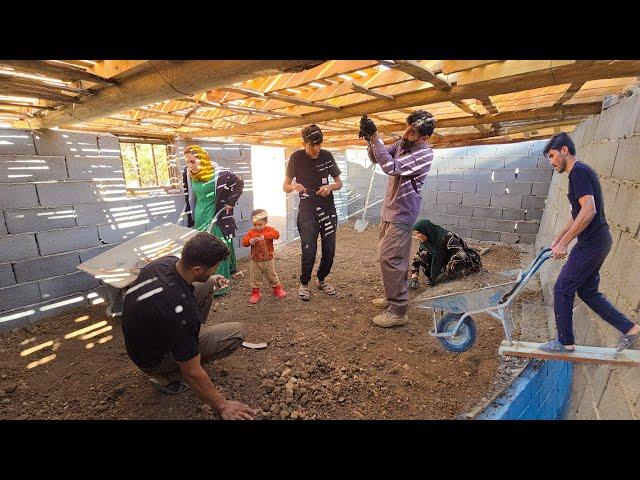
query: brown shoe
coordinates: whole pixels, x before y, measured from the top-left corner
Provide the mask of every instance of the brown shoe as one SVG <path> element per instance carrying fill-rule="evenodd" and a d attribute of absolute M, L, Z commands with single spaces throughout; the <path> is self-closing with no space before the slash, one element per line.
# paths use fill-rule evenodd
<path fill-rule="evenodd" d="M 386 298 L 374 298 L 372 301 L 373 305 L 379 308 L 388 308 L 389 304 Z"/>
<path fill-rule="evenodd" d="M 400 326 L 405 325 L 408 321 L 408 317 L 406 312 L 404 316 L 400 316 L 391 312 L 387 310 L 383 313 L 373 318 L 373 323 L 380 327 L 387 328 L 395 326 Z"/>

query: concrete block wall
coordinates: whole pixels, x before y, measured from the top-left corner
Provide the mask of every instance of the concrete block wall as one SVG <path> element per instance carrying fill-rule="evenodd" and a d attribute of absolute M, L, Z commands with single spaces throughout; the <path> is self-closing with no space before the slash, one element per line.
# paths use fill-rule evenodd
<path fill-rule="evenodd" d="M 423 197 L 420 218 L 427 218 L 464 237 L 480 240 L 533 244 L 539 228 L 553 171 L 548 162 L 541 154 L 545 141 L 532 141 L 512 144 L 435 149 L 433 162 L 422 193 Z M 369 171 L 359 163 L 349 162 L 348 168 L 349 186 L 349 214 L 353 214 L 363 207 L 369 180 Z M 380 220 L 381 201 L 384 196 L 388 177 L 378 168 L 370 200 L 371 209 L 366 216 L 375 222 Z"/>
<path fill-rule="evenodd" d="M 5 129 L 0 130 L 0 171 L 0 331 L 25 325 L 66 310 L 98 301 L 99 283 L 93 276 L 77 270 L 76 266 L 115 245 L 166 222 L 174 223 L 184 207 L 182 195 L 166 195 L 143 198 L 127 198 L 118 139 L 114 136 L 56 131 L 39 132 Z"/>
<path fill-rule="evenodd" d="M 600 272 L 600 289 L 616 307 L 635 322 L 640 323 L 640 203 L 640 95 L 636 94 L 626 98 L 599 114 L 588 118 L 576 128 L 571 135 L 576 145 L 578 159 L 592 166 L 597 172 L 603 191 L 605 213 L 613 239 L 613 246 Z M 640 368 L 575 365 L 571 401 L 568 412 L 568 418 L 589 419 L 640 419 Z M 568 186 L 567 176 L 554 173 L 536 244 L 538 248 L 549 245 L 556 234 L 570 217 L 570 207 L 566 197 Z M 576 297 L 574 312 L 574 327 L 577 343 L 583 345 L 614 346 L 619 336 L 618 332 L 601 319 Z M 546 302 L 551 305 L 553 301 L 553 288 L 563 262 L 550 261 L 541 270 L 541 282 Z"/>
<path fill-rule="evenodd" d="M 187 143 L 183 140 L 177 140 L 174 145 L 176 150 L 175 159 L 181 173 L 184 166 L 184 158 L 182 152 L 187 145 L 198 145 L 207 151 L 212 159 L 224 170 L 228 170 L 242 177 L 244 182 L 244 188 L 234 211 L 234 216 L 238 228 L 234 242 L 237 258 L 243 258 L 249 254 L 250 250 L 240 245 L 241 239 L 252 226 L 251 219 L 251 213 L 254 209 L 253 190 L 253 180 L 251 168 L 251 146 L 247 145 L 211 142 L 195 140 Z M 180 174 L 180 183 L 182 178 Z"/>

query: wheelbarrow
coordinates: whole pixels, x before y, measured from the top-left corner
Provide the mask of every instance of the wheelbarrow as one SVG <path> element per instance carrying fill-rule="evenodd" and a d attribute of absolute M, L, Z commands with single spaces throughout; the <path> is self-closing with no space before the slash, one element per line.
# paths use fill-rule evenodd
<path fill-rule="evenodd" d="M 527 269 L 521 272 L 515 280 L 501 284 L 463 292 L 432 297 L 426 292 L 411 302 L 412 308 L 427 309 L 432 309 L 434 328 L 429 334 L 438 339 L 445 349 L 454 352 L 463 352 L 471 348 L 476 339 L 476 327 L 472 315 L 486 313 L 499 320 L 502 324 L 508 344 L 512 344 L 512 333 L 515 327 L 509 307 L 514 300 L 545 261 L 552 256 L 550 248 L 545 248 L 539 252 Z"/>

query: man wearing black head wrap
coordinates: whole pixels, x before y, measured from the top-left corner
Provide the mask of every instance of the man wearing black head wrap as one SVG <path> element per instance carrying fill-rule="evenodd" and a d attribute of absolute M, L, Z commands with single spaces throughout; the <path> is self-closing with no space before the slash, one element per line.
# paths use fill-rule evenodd
<path fill-rule="evenodd" d="M 337 216 L 332 191 L 342 188 L 341 172 L 330 152 L 321 148 L 323 137 L 322 130 L 314 124 L 303 128 L 302 133 L 304 149 L 293 153 L 288 162 L 283 190 L 287 193 L 298 192 L 300 200 L 298 211 L 297 227 L 300 234 L 302 251 L 300 285 L 298 295 L 302 300 L 309 301 L 311 296 L 308 284 L 311 278 L 316 255 L 318 234 L 321 235 L 322 255 L 317 274 L 319 289 L 328 295 L 336 295 L 336 290 L 324 280 L 330 273 L 335 252 L 337 221 Z M 329 176 L 334 178 L 334 183 L 329 183 Z"/>

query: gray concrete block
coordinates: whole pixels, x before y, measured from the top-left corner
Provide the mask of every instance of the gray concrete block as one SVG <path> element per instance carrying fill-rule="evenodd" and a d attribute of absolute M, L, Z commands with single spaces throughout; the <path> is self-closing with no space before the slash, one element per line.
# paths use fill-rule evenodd
<path fill-rule="evenodd" d="M 450 157 L 448 164 L 449 164 L 448 168 L 453 169 L 474 169 L 475 163 L 475 157 L 464 156 L 462 157 Z"/>
<path fill-rule="evenodd" d="M 474 206 L 462 205 L 447 204 L 447 209 L 446 213 L 452 215 L 464 217 L 472 217 Z"/>
<path fill-rule="evenodd" d="M 119 157 L 112 158 L 99 156 L 98 158 L 71 158 L 67 159 L 68 172 L 70 180 L 85 180 L 114 179 L 124 181 L 124 173 L 122 161 Z"/>
<path fill-rule="evenodd" d="M 22 284 L 6 287 L 0 289 L 0 312 L 4 312 L 10 310 L 37 303 L 41 300 L 40 293 L 37 282 L 32 283 Z"/>
<path fill-rule="evenodd" d="M 464 171 L 463 169 L 437 169 L 437 181 L 448 180 L 462 180 Z"/>
<path fill-rule="evenodd" d="M 436 202 L 437 196 L 437 192 L 434 190 L 426 190 L 423 195 L 423 199 L 427 202 Z"/>
<path fill-rule="evenodd" d="M 619 226 L 623 231 L 626 227 L 632 236 L 637 236 L 640 228 L 640 183 L 632 184 L 621 183 L 619 187 L 611 212 L 611 224 Z"/>
<path fill-rule="evenodd" d="M 599 119 L 599 115 L 593 115 L 584 120 L 585 130 L 583 141 L 583 146 L 589 144 L 593 142 L 595 133 L 597 128 Z"/>
<path fill-rule="evenodd" d="M 66 275 L 44 279 L 38 282 L 39 283 L 42 301 L 46 301 L 79 292 L 82 292 L 93 288 L 97 288 L 100 284 L 97 279 L 85 272 L 74 272 Z"/>
<path fill-rule="evenodd" d="M 38 156 L 32 155 L 8 156 L 0 155 L 0 183 L 15 183 L 39 181 L 62 180 L 67 179 L 67 171 L 64 157 L 58 156 Z"/>
<path fill-rule="evenodd" d="M 522 198 L 522 202 L 521 207 L 524 209 L 544 209 L 546 204 L 546 197 L 524 196 Z"/>
<path fill-rule="evenodd" d="M 479 193 L 472 194 L 466 193 L 463 194 L 462 205 L 483 206 L 488 206 L 490 203 L 490 194 L 477 194 Z"/>
<path fill-rule="evenodd" d="M 531 191 L 531 195 L 536 196 L 540 196 L 545 197 L 548 195 L 550 183 L 548 182 L 533 182 L 532 185 Z"/>
<path fill-rule="evenodd" d="M 502 219 L 503 209 L 499 208 L 487 207 L 479 207 L 474 207 L 473 217 L 480 218 Z"/>
<path fill-rule="evenodd" d="M 516 244 L 520 242 L 520 235 L 516 233 L 510 233 L 504 232 L 500 234 L 500 241 L 504 243 L 511 244 Z"/>
<path fill-rule="evenodd" d="M 492 195 L 490 205 L 493 207 L 506 208 L 517 209 L 522 208 L 523 197 L 519 195 Z M 536 207 L 531 206 L 532 209 Z"/>
<path fill-rule="evenodd" d="M 0 263 L 10 262 L 37 257 L 39 256 L 38 246 L 34 234 L 20 234 L 18 235 L 11 235 L 0 237 Z"/>
<path fill-rule="evenodd" d="M 632 135 L 635 125 L 635 119 L 637 119 L 640 111 L 640 95 L 631 95 L 633 96 L 621 99 L 618 104 L 606 110 L 601 113 L 593 140 L 595 142 L 603 140 L 614 140 Z"/>
<path fill-rule="evenodd" d="M 0 184 L 0 209 L 38 207 L 38 196 L 36 192 L 36 188 L 34 184 Z"/>
<path fill-rule="evenodd" d="M 530 142 L 531 147 L 530 152 L 531 155 L 536 155 L 538 156 L 543 155 L 543 151 L 548 141 L 547 139 L 543 140 L 538 140 Z"/>
<path fill-rule="evenodd" d="M 496 156 L 498 153 L 498 149 L 496 145 L 472 145 L 467 147 L 467 156 Z"/>
<path fill-rule="evenodd" d="M 106 134 L 98 134 L 97 141 L 98 147 L 101 153 L 104 151 L 113 152 L 117 152 L 119 156 L 120 150 L 120 143 L 118 137 L 112 135 Z"/>
<path fill-rule="evenodd" d="M 519 155 L 510 155 L 506 156 L 505 161 L 505 168 L 509 169 L 522 168 L 538 168 L 539 157 L 535 156 L 530 156 L 525 154 L 525 156 Z"/>
<path fill-rule="evenodd" d="M 608 382 L 598 405 L 598 411 L 602 420 L 634 420 L 634 418 L 625 395 L 617 380 L 616 372 L 613 372 Z"/>
<path fill-rule="evenodd" d="M 64 132 L 49 130 L 38 131 L 34 135 L 35 147 L 38 155 L 64 155 L 67 159 L 84 157 L 89 158 L 95 158 L 98 154 L 98 149 L 97 138 L 95 134 L 76 132 Z"/>
<path fill-rule="evenodd" d="M 472 238 L 482 241 L 500 241 L 500 232 L 497 232 L 479 229 L 475 229 L 472 233 Z"/>
<path fill-rule="evenodd" d="M 516 233 L 516 222 L 514 221 L 505 220 L 487 219 L 486 222 L 486 229 L 492 231 L 514 233 Z"/>
<path fill-rule="evenodd" d="M 517 224 L 517 232 L 523 234 L 537 234 L 539 230 L 540 226 L 539 221 L 518 221 Z"/>
<path fill-rule="evenodd" d="M 110 245 L 105 245 L 97 247 L 93 247 L 91 248 L 78 251 L 80 258 L 80 263 L 83 263 L 109 250 L 118 244 L 108 244 Z"/>
<path fill-rule="evenodd" d="M 502 220 L 518 221 L 525 220 L 525 211 L 521 209 L 503 209 L 502 218 Z"/>
<path fill-rule="evenodd" d="M 96 225 L 109 223 L 110 219 L 113 223 L 118 218 L 125 217 L 127 211 L 144 213 L 144 207 L 142 206 L 136 209 L 132 207 L 131 210 L 125 210 L 127 206 L 126 202 L 122 201 L 120 202 L 105 202 L 86 204 L 79 204 L 75 206 L 76 220 L 78 226 Z"/>
<path fill-rule="evenodd" d="M 482 218 L 474 218 L 460 217 L 459 222 L 459 226 L 474 229 L 486 229 L 486 219 Z"/>
<path fill-rule="evenodd" d="M 92 182 L 72 181 L 67 182 L 62 182 L 37 184 L 38 197 L 42 206 L 60 206 L 72 204 L 89 203 L 96 203 L 100 201 L 99 189 Z"/>
<path fill-rule="evenodd" d="M 607 177 L 611 177 L 619 145 L 619 141 L 610 141 L 608 142 L 604 142 L 592 143 L 585 151 L 584 161 L 593 167 L 597 174 Z M 584 158 L 577 157 L 581 160 Z"/>
<path fill-rule="evenodd" d="M 15 285 L 16 281 L 13 269 L 11 263 L 2 263 L 0 266 L 0 288 Z"/>
<path fill-rule="evenodd" d="M 443 214 L 433 214 L 427 217 L 429 219 L 433 222 L 439 225 L 458 225 L 458 221 L 459 217 Z"/>
<path fill-rule="evenodd" d="M 472 181 L 456 181 L 452 180 L 449 187 L 450 191 L 454 192 L 465 193 L 472 193 L 472 194 L 476 192 L 476 187 L 477 183 Z"/>
<path fill-rule="evenodd" d="M 5 213 L 6 223 L 9 233 L 14 234 L 33 232 L 62 228 L 75 227 L 76 225 L 74 208 L 70 206 L 62 206 L 57 208 L 12 209 L 6 210 Z"/>
<path fill-rule="evenodd" d="M 498 154 L 501 155 L 514 156 L 518 156 L 529 155 L 531 151 L 532 143 L 534 142 L 519 142 L 515 143 L 505 144 L 500 144 L 496 145 Z"/>
<path fill-rule="evenodd" d="M 45 302 L 41 302 L 31 307 L 36 311 L 31 315 L 29 317 L 29 323 L 32 324 L 37 323 L 47 318 L 53 317 L 65 312 L 85 307 L 90 304 L 84 293 L 75 293 L 71 295 L 63 297 L 59 297 Z M 82 310 L 78 314 L 79 317 L 83 314 Z M 46 308 L 46 310 L 41 309 Z"/>
<path fill-rule="evenodd" d="M 640 242 L 633 238 L 629 234 L 623 233 L 615 252 L 614 257 L 610 265 L 610 271 L 617 272 L 625 272 L 625 275 L 614 275 L 613 280 L 616 288 L 632 307 L 635 311 L 640 308 L 640 290 L 637 285 L 640 285 Z"/>
<path fill-rule="evenodd" d="M 7 311 L 3 312 L 0 316 L 0 333 L 10 331 L 14 329 L 19 329 L 29 326 L 29 319 L 33 310 L 16 309 L 18 310 Z"/>
<path fill-rule="evenodd" d="M 420 213 L 446 213 L 447 211 L 448 204 L 442 203 L 426 202 L 421 203 Z"/>
<path fill-rule="evenodd" d="M 0 155 L 35 155 L 36 152 L 31 131 L 14 129 L 0 129 Z"/>
<path fill-rule="evenodd" d="M 465 181 L 482 182 L 480 183 L 492 182 L 492 170 L 465 170 L 463 173 L 463 180 Z"/>
<path fill-rule="evenodd" d="M 508 182 L 506 188 L 508 190 L 507 194 L 524 195 L 531 195 L 533 183 L 521 182 Z"/>
<path fill-rule="evenodd" d="M 132 239 L 145 232 L 146 230 L 144 225 L 128 226 L 121 228 L 113 224 L 108 225 L 100 225 L 97 227 L 99 238 L 102 243 L 120 243 L 124 241 Z"/>
<path fill-rule="evenodd" d="M 15 276 L 18 283 L 23 283 L 71 273 L 75 272 L 77 266 L 81 263 L 79 254 L 76 251 L 71 253 L 39 257 L 27 260 L 15 262 L 14 265 Z"/>
<path fill-rule="evenodd" d="M 456 147 L 452 148 L 435 148 L 434 153 L 440 157 L 463 157 L 467 156 L 468 151 L 468 147 Z"/>
<path fill-rule="evenodd" d="M 0 212 L 0 236 L 3 236 L 8 234 L 8 230 L 7 230 L 5 217 L 4 213 L 1 209 Z"/>
<path fill-rule="evenodd" d="M 100 243 L 98 236 L 97 226 L 87 226 L 85 227 L 80 227 L 47 231 L 36 233 L 37 240 L 42 255 L 49 255 L 77 250 L 98 246 Z"/>
<path fill-rule="evenodd" d="M 583 144 L 584 135 L 585 131 L 585 127 L 584 122 L 576 126 L 573 131 L 569 134 L 574 143 L 576 147 L 576 149 L 580 148 Z"/>
<path fill-rule="evenodd" d="M 523 182 L 549 182 L 551 179 L 553 173 L 553 169 L 540 169 L 537 168 L 533 169 L 520 169 L 516 177 L 517 180 Z"/>
<path fill-rule="evenodd" d="M 437 202 L 440 203 L 457 204 L 461 204 L 462 198 L 462 193 L 452 192 L 442 192 L 438 191 L 437 194 Z"/>
<path fill-rule="evenodd" d="M 445 227 L 450 231 L 459 235 L 460 236 L 464 238 L 470 238 L 472 235 L 473 230 L 471 228 L 461 227 L 463 226 L 452 225 L 452 226 Z"/>
<path fill-rule="evenodd" d="M 640 177 L 640 161 L 637 160 L 640 158 L 640 136 L 636 136 L 624 139 L 620 141 L 613 169 L 612 176 L 616 178 L 637 182 Z"/>
<path fill-rule="evenodd" d="M 536 241 L 536 237 L 538 237 L 534 234 L 520 234 L 520 242 L 521 244 L 534 245 Z"/>
<path fill-rule="evenodd" d="M 518 180 L 515 172 L 520 170 L 512 169 L 500 169 L 498 170 L 491 171 L 492 175 L 492 182 L 514 182 Z"/>
<path fill-rule="evenodd" d="M 601 178 L 600 181 L 603 198 L 604 208 L 606 217 L 611 218 L 612 210 L 616 200 L 618 192 L 620 189 L 620 182 L 606 178 Z"/>
<path fill-rule="evenodd" d="M 476 194 L 505 194 L 506 188 L 506 182 L 499 182 L 495 182 L 483 183 L 477 183 Z"/>
<path fill-rule="evenodd" d="M 543 156 L 539 156 L 538 159 L 538 163 L 537 168 L 542 169 L 551 169 L 553 168 L 550 164 L 549 159 Z"/>
<path fill-rule="evenodd" d="M 450 188 L 450 181 L 448 180 L 433 180 L 430 184 L 426 186 L 427 191 L 428 190 L 448 192 Z"/>
<path fill-rule="evenodd" d="M 525 220 L 541 220 L 543 217 L 544 210 L 540 209 L 526 209 L 525 212 Z"/>
<path fill-rule="evenodd" d="M 475 169 L 490 169 L 488 170 L 505 169 L 506 156 L 481 156 L 476 158 Z"/>

